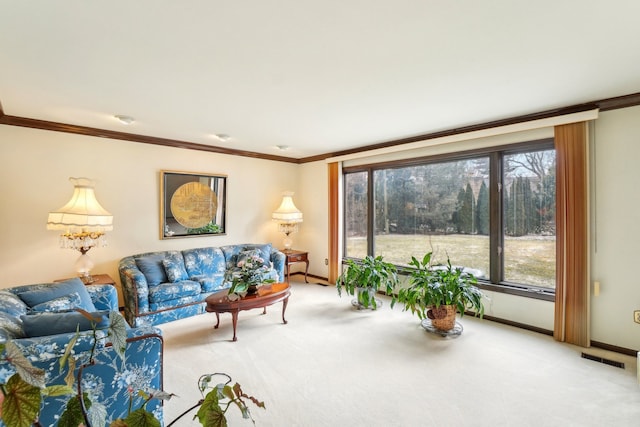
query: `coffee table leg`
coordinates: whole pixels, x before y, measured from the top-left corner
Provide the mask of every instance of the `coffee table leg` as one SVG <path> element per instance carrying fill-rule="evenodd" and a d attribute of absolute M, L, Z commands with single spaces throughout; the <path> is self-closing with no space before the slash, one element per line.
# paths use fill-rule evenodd
<path fill-rule="evenodd" d="M 288 323 L 286 319 L 285 318 L 285 312 L 287 305 L 288 301 L 288 297 L 283 300 L 283 306 L 282 315 L 283 323 L 286 324 Z"/>
<path fill-rule="evenodd" d="M 238 315 L 238 311 L 233 311 L 235 312 L 232 312 L 233 333 L 233 340 L 234 342 L 237 341 L 236 332 L 237 323 Z"/>
<path fill-rule="evenodd" d="M 217 322 L 215 326 L 214 325 L 214 329 L 218 329 L 220 322 L 219 312 L 218 314 L 216 311 L 215 315 L 216 313 Z"/>

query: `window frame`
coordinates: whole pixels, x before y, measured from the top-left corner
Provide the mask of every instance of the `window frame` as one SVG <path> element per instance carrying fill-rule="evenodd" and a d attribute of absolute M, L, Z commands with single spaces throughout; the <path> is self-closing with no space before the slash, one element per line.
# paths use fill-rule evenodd
<path fill-rule="evenodd" d="M 526 152 L 541 151 L 555 149 L 554 137 L 536 140 L 462 151 L 390 161 L 352 166 L 346 166 L 342 168 L 343 177 L 352 173 L 367 172 L 367 254 L 374 255 L 375 206 L 373 202 L 374 188 L 374 172 L 378 170 L 427 165 L 451 161 L 467 160 L 479 157 L 489 157 L 489 205 L 490 214 L 489 235 L 490 243 L 489 260 L 490 266 L 489 279 L 478 279 L 478 287 L 486 290 L 531 298 L 548 301 L 555 301 L 555 288 L 546 288 L 530 285 L 510 282 L 503 280 L 504 274 L 504 257 L 502 249 L 504 245 L 503 206 L 503 156 Z M 345 259 L 356 259 L 346 255 L 347 245 L 346 227 L 343 227 L 343 251 Z M 343 218 L 346 218 L 346 190 L 343 186 Z M 412 268 L 404 266 L 399 266 L 399 274 L 407 274 Z"/>

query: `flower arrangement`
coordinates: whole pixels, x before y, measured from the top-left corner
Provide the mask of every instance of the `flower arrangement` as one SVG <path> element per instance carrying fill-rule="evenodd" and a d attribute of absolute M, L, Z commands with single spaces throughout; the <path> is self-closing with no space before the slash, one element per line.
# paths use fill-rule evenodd
<path fill-rule="evenodd" d="M 255 291 L 261 284 L 274 282 L 274 280 L 266 277 L 266 274 L 269 270 L 269 265 L 265 263 L 265 260 L 260 256 L 258 251 L 250 251 L 240 255 L 236 265 L 236 269 L 228 270 L 226 280 L 232 283 L 228 293 L 231 296 L 241 297 L 252 291 Z"/>

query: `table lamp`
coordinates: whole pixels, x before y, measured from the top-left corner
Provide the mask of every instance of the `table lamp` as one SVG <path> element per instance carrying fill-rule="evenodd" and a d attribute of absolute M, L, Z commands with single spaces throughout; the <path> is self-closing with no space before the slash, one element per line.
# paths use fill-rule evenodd
<path fill-rule="evenodd" d="M 63 230 L 59 242 L 61 248 L 74 249 L 80 251 L 81 255 L 75 263 L 75 267 L 84 283 L 88 284 L 94 281 L 90 273 L 93 263 L 86 253 L 93 247 L 106 245 L 105 231 L 113 230 L 113 216 L 100 205 L 95 196 L 94 189 L 94 182 L 87 178 L 68 178 L 74 186 L 74 190 L 71 200 L 60 208 L 48 214 L 47 230 Z"/>
<path fill-rule="evenodd" d="M 292 239 L 289 237 L 291 233 L 298 231 L 298 224 L 303 221 L 303 214 L 295 205 L 292 198 L 294 193 L 292 192 L 284 192 L 282 201 L 277 210 L 272 213 L 272 220 L 278 222 L 279 227 L 279 231 L 285 233 L 285 238 L 283 242 L 285 250 L 289 250 L 292 245 Z"/>

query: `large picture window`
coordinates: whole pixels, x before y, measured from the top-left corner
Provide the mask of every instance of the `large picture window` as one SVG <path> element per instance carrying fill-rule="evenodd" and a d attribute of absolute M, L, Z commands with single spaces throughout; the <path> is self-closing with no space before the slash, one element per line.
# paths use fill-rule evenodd
<path fill-rule="evenodd" d="M 344 205 L 345 255 L 350 258 L 362 258 L 368 254 L 383 256 L 385 260 L 400 266 L 407 266 L 412 257 L 421 258 L 426 252 L 433 252 L 436 263 L 445 263 L 449 257 L 454 265 L 466 268 L 477 276 L 484 286 L 505 288 L 535 295 L 552 295 L 555 287 L 555 152 L 552 139 L 479 151 L 350 168 L 344 167 Z"/>
<path fill-rule="evenodd" d="M 345 217 L 344 224 L 346 248 L 345 249 L 345 256 L 353 258 L 364 258 L 367 254 L 367 238 L 368 232 L 367 228 L 368 196 L 368 176 L 367 172 L 360 171 L 346 174 L 344 180 L 346 189 L 349 189 L 345 193 L 345 211 L 350 213 Z"/>

